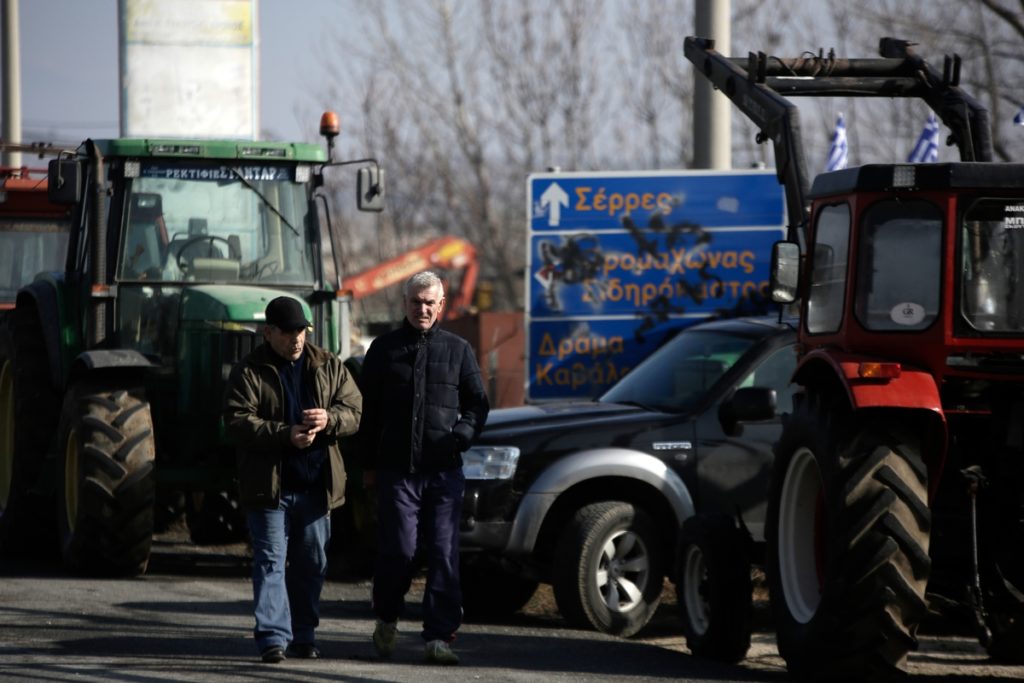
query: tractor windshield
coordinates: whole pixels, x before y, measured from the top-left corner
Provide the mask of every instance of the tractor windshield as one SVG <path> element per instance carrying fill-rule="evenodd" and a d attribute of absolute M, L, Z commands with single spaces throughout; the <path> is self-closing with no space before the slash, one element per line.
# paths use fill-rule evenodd
<path fill-rule="evenodd" d="M 138 176 L 131 181 L 126 201 L 124 236 L 118 273 L 121 280 L 155 282 L 276 283 L 312 285 L 316 280 L 306 183 L 297 181 L 295 166 L 276 164 L 248 164 L 230 165 L 190 162 L 186 164 L 154 161 L 142 163 Z M 309 169 L 298 168 L 300 175 Z"/>
<path fill-rule="evenodd" d="M 963 318 L 970 327 L 979 332 L 1018 333 L 1024 331 L 1024 283 L 1020 282 L 1024 266 L 1024 201 L 1017 199 L 983 198 L 973 202 L 964 213 L 960 232 L 962 261 L 960 289 L 960 309 Z"/>
<path fill-rule="evenodd" d="M 927 329 L 938 316 L 940 305 L 943 221 L 941 209 L 930 202 L 909 200 L 878 202 L 866 211 L 863 217 L 858 254 L 858 270 L 855 309 L 857 317 L 866 329 L 874 331 L 911 331 Z"/>

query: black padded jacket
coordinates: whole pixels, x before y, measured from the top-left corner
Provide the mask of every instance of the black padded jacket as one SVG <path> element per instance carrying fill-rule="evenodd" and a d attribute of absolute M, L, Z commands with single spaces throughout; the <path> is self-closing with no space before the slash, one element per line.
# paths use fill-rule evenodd
<path fill-rule="evenodd" d="M 461 453 L 467 449 L 483 428 L 490 407 L 473 350 L 466 340 L 435 325 L 429 330 L 421 332 L 404 320 L 402 326 L 375 339 L 365 357 L 359 382 L 363 395 L 363 413 L 358 436 L 364 468 L 368 470 L 386 470 L 406 473 L 447 471 L 462 466 Z"/>

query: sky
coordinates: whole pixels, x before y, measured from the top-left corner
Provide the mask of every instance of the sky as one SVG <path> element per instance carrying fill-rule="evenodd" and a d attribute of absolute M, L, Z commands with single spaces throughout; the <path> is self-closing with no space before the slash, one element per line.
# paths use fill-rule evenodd
<path fill-rule="evenodd" d="M 90 137 L 100 138 L 117 137 L 119 109 L 117 0 L 19 0 L 22 121 L 22 141 L 77 142 Z M 311 129 L 315 131 L 320 118 L 315 95 L 320 70 L 316 61 L 317 47 L 327 35 L 352 23 L 347 3 L 337 0 L 257 0 L 257 57 L 260 76 L 258 117 L 265 138 L 302 141 Z M 298 120 L 300 111 L 314 111 L 312 122 Z"/>

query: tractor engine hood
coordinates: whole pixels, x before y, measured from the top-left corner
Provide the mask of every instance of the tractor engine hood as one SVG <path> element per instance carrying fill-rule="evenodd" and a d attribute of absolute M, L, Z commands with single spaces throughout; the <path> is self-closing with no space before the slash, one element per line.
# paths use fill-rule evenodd
<path fill-rule="evenodd" d="M 263 324 L 265 307 L 273 299 L 286 293 L 279 290 L 239 285 L 200 285 L 183 290 L 179 314 L 180 322 L 214 322 L 229 321 L 239 323 Z M 299 296 L 294 297 L 301 302 L 308 319 L 312 319 L 308 305 Z"/>

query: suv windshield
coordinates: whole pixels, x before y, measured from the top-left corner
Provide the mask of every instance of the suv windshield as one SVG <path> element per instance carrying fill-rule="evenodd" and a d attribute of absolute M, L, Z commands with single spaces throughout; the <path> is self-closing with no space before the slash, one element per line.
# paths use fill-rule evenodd
<path fill-rule="evenodd" d="M 196 281 L 226 283 L 272 282 L 298 284 L 315 283 L 308 204 L 305 183 L 296 182 L 296 167 L 277 164 L 250 164 L 234 166 L 194 163 L 185 165 L 143 161 L 139 177 L 132 180 L 126 200 L 127 212 L 119 271 L 119 279 L 164 282 Z"/>
<path fill-rule="evenodd" d="M 978 331 L 1002 333 L 1016 333 L 1024 330 L 1024 287 L 1020 281 L 1024 264 L 1024 201 L 993 198 L 976 200 L 964 213 L 960 234 L 962 261 L 960 289 L 960 308 L 962 316 L 969 326 Z"/>
<path fill-rule="evenodd" d="M 696 407 L 709 388 L 731 368 L 743 354 L 757 342 L 756 338 L 738 335 L 716 330 L 685 330 L 627 373 L 622 379 L 597 400 L 601 402 L 635 404 L 666 411 L 687 411 Z"/>

